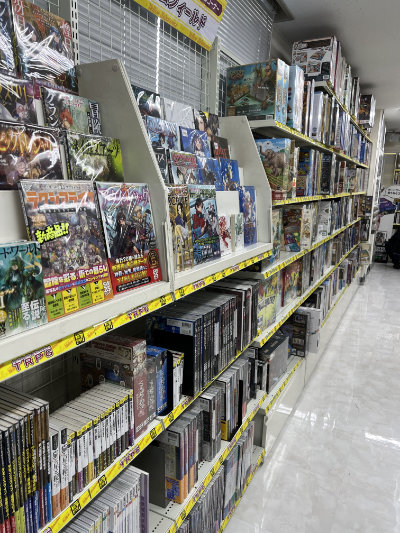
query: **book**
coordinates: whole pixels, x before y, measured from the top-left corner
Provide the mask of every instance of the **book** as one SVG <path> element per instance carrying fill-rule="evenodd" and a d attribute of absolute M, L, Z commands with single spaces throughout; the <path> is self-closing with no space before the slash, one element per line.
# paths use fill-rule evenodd
<path fill-rule="evenodd" d="M 216 135 L 211 135 L 211 147 L 212 157 L 219 159 L 230 159 L 230 153 L 229 144 L 227 139 Z"/>
<path fill-rule="evenodd" d="M 68 155 L 68 171 L 69 179 L 74 180 L 84 180 L 108 182 L 120 182 L 124 181 L 121 147 L 119 139 L 111 138 L 102 136 L 84 135 L 79 133 L 67 132 L 66 134 Z"/>
<path fill-rule="evenodd" d="M 232 253 L 232 242 L 231 244 L 232 239 L 231 228 L 231 217 L 224 215 L 219 214 L 218 218 L 219 224 L 220 248 L 221 252 L 221 256 L 228 255 Z"/>
<path fill-rule="evenodd" d="M 170 220 L 172 231 L 172 235 L 174 255 L 175 271 L 179 272 L 193 267 L 193 255 L 192 234 L 190 210 L 188 190 L 186 186 L 172 186 L 168 188 L 168 197 Z"/>
<path fill-rule="evenodd" d="M 201 131 L 206 132 L 209 140 L 211 140 L 212 136 L 219 136 L 219 119 L 218 115 L 205 111 L 193 110 L 194 122 L 194 129 Z"/>
<path fill-rule="evenodd" d="M 212 185 L 216 186 L 220 181 L 220 170 L 219 163 L 217 159 L 201 157 L 197 157 L 198 173 L 198 179 L 197 183 L 204 185 Z"/>
<path fill-rule="evenodd" d="M 93 185 L 89 183 L 68 181 L 22 180 L 19 184 L 26 225 L 31 239 L 39 242 L 42 256 L 43 276 L 47 314 L 49 321 L 112 298 L 112 288 L 104 244 L 102 236 L 100 219 L 96 203 Z"/>
<path fill-rule="evenodd" d="M 198 165 L 196 156 L 193 153 L 178 151 L 170 150 L 170 179 L 171 183 L 178 185 L 198 183 Z"/>
<path fill-rule="evenodd" d="M 96 188 L 105 237 L 108 260 L 113 290 L 115 294 L 157 281 L 161 280 L 161 272 L 148 186 L 144 184 L 97 183 Z"/>
<path fill-rule="evenodd" d="M 58 131 L 55 129 L 4 122 L 0 122 L 0 135 L 2 148 L 0 152 L 0 190 L 9 189 L 17 189 L 18 183 L 21 179 L 63 180 Z"/>
<path fill-rule="evenodd" d="M 182 148 L 183 151 L 192 153 L 198 156 L 202 157 L 211 158 L 211 153 L 208 141 L 207 132 L 188 128 L 180 127 L 180 132 Z"/>
<path fill-rule="evenodd" d="M 180 150 L 179 133 L 177 124 L 160 119 L 147 115 L 145 118 L 145 123 L 148 135 L 153 148 L 162 148 L 179 151 Z"/>
<path fill-rule="evenodd" d="M 14 75 L 16 74 L 16 65 L 13 47 L 13 27 L 12 16 L 8 0 L 1 0 L 0 5 L 0 32 L 1 38 L 0 61 L 0 69 L 2 72 Z"/>
<path fill-rule="evenodd" d="M 140 87 L 136 86 L 132 84 L 132 89 L 142 117 L 149 116 L 162 119 L 164 118 L 162 109 L 161 98 L 159 94 L 153 91 L 144 89 Z"/>
<path fill-rule="evenodd" d="M 0 73 L 0 120 L 15 122 L 20 122 L 32 124 L 37 124 L 37 116 L 34 101 L 34 86 L 30 81 L 8 76 Z"/>
<path fill-rule="evenodd" d="M 220 257 L 220 244 L 218 232 L 218 218 L 216 200 L 216 191 L 214 186 L 202 185 L 188 185 L 192 232 L 194 264 L 197 265 Z"/>
<path fill-rule="evenodd" d="M 77 81 L 74 66 L 74 59 L 71 26 L 66 20 L 35 5 L 25 0 L 11 0 L 11 4 L 14 22 L 15 40 L 20 72 L 23 77 L 30 79 L 37 79 L 42 84 L 68 89 L 73 92 L 77 92 Z"/>
<path fill-rule="evenodd" d="M 20 243 L 0 244 L 0 339 L 38 326 L 47 323 L 47 317 L 44 296 L 43 276 L 39 243 L 22 241 Z"/>
<path fill-rule="evenodd" d="M 244 228 L 244 245 L 247 246 L 257 243 L 257 227 L 256 204 L 256 194 L 254 186 L 244 186 L 239 189 L 240 210 L 243 214 Z"/>
<path fill-rule="evenodd" d="M 193 129 L 194 127 L 193 109 L 192 106 L 179 102 L 174 101 L 164 97 L 162 100 L 164 111 L 164 117 L 166 121 L 172 122 L 177 124 L 180 126 Z"/>
<path fill-rule="evenodd" d="M 46 126 L 60 128 L 78 133 L 87 134 L 101 135 L 101 122 L 98 102 L 82 97 L 46 87 L 41 87 L 41 95 Z"/>
<path fill-rule="evenodd" d="M 147 358 L 153 359 L 155 363 L 156 373 L 156 400 L 157 416 L 162 415 L 166 411 L 167 407 L 168 386 L 167 381 L 167 358 L 168 354 L 166 349 L 149 345 L 147 345 L 146 350 Z"/>
<path fill-rule="evenodd" d="M 239 190 L 241 184 L 240 181 L 238 161 L 234 160 L 220 158 L 219 162 L 220 168 L 219 180 L 216 184 L 216 190 L 221 191 L 230 191 Z"/>
<path fill-rule="evenodd" d="M 244 249 L 244 224 L 243 213 L 237 213 L 231 215 L 231 222 L 232 244 L 232 251 L 239 251 Z"/>
<path fill-rule="evenodd" d="M 162 147 L 153 147 L 153 150 L 163 179 L 166 184 L 170 184 L 169 165 L 168 150 Z"/>

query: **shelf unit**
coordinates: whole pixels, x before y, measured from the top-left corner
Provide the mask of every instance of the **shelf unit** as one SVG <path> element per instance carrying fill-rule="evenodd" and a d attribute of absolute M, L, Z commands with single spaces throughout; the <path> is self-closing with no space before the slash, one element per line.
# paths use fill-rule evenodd
<path fill-rule="evenodd" d="M 273 207 L 279 206 L 300 203 L 312 202 L 313 201 L 328 200 L 345 197 L 361 195 L 365 195 L 367 193 L 364 191 L 359 191 L 361 192 L 341 193 L 330 195 L 325 195 L 309 196 L 301 197 L 289 198 L 285 200 L 273 200 Z"/>

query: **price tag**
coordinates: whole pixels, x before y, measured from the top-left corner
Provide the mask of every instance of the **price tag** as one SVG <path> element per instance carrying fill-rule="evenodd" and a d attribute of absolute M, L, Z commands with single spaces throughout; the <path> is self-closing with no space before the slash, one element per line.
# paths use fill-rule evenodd
<path fill-rule="evenodd" d="M 74 337 L 76 346 L 80 346 L 79 345 L 84 343 L 85 341 L 85 336 L 84 331 L 81 331 L 74 333 Z"/>
<path fill-rule="evenodd" d="M 99 478 L 98 483 L 100 490 L 102 490 L 107 484 L 107 479 L 105 475 L 104 475 Z"/>
<path fill-rule="evenodd" d="M 73 516 L 74 516 L 80 512 L 81 508 L 80 502 L 79 499 L 78 499 L 70 505 L 70 509 Z"/>

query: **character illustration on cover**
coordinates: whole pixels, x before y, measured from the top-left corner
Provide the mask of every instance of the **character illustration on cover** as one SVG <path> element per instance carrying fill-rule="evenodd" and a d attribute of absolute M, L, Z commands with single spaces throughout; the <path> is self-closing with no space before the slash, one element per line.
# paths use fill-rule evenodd
<path fill-rule="evenodd" d="M 207 152 L 206 148 L 205 143 L 201 136 L 198 132 L 194 131 L 192 134 L 191 140 L 191 144 L 192 152 L 193 153 L 198 156 L 205 157 L 207 156 L 206 152 Z"/>
<path fill-rule="evenodd" d="M 194 205 L 195 209 L 195 213 L 193 214 L 192 221 L 192 228 L 195 240 L 200 239 L 208 234 L 211 230 L 210 224 L 208 220 L 205 216 L 203 212 L 204 208 L 204 203 L 201 197 L 197 197 Z"/>
<path fill-rule="evenodd" d="M 151 248 L 153 248 L 155 239 L 154 230 L 150 209 L 140 205 L 120 207 L 116 213 L 115 224 L 110 233 L 110 241 L 112 237 L 111 250 L 111 257 L 118 258 L 133 255 L 142 255 Z"/>
<path fill-rule="evenodd" d="M 263 69 L 261 64 L 257 65 L 255 69 L 255 73 L 254 92 L 253 96 L 258 100 L 262 102 L 262 107 L 263 109 L 267 107 L 268 103 L 272 101 L 272 94 L 273 96 L 275 85 L 274 74 L 270 64 L 268 62 Z"/>
<path fill-rule="evenodd" d="M 176 243 L 183 249 L 188 246 L 189 232 L 188 222 L 187 217 L 184 211 L 184 207 L 182 202 L 177 202 L 177 215 L 174 220 L 175 226 Z"/>

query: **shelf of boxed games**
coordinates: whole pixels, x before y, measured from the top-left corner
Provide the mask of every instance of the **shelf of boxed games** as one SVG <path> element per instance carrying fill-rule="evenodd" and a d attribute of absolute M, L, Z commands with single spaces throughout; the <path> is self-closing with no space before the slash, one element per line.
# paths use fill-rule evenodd
<path fill-rule="evenodd" d="M 269 339 L 288 319 L 304 301 L 306 301 L 311 294 L 331 275 L 346 258 L 360 243 L 356 243 L 346 254 L 345 253 L 338 263 L 328 269 L 326 273 L 316 282 L 313 285 L 305 294 L 297 298 L 281 311 L 274 324 L 273 324 L 259 335 L 253 343 L 258 347 L 262 347 Z"/>
<path fill-rule="evenodd" d="M 284 135 L 288 138 L 296 140 L 304 145 L 309 145 L 325 152 L 335 154 L 337 158 L 341 159 L 364 169 L 368 169 L 370 166 L 360 162 L 344 154 L 340 151 L 313 139 L 298 131 L 272 119 L 267 119 L 265 120 L 253 120 L 249 121 L 250 127 L 253 131 L 258 131 L 266 135 Z"/>
<path fill-rule="evenodd" d="M 267 269 L 263 272 L 265 280 L 270 277 L 277 272 L 281 270 L 289 265 L 299 259 L 306 254 L 314 250 L 325 243 L 334 238 L 345 230 L 361 220 L 361 217 L 356 219 L 345 226 L 334 232 L 333 234 L 323 238 L 315 243 L 308 249 L 301 250 L 300 252 L 282 252 L 279 260 L 275 262 Z"/>
<path fill-rule="evenodd" d="M 273 207 L 290 204 L 297 203 L 303 203 L 315 201 L 326 200 L 351 196 L 365 195 L 367 191 L 361 191 L 357 192 L 341 193 L 331 195 L 327 195 L 307 196 L 301 197 L 289 198 L 285 200 L 273 200 Z"/>
<path fill-rule="evenodd" d="M 341 102 L 336 93 L 329 82 L 320 81 L 315 83 L 315 89 L 323 90 L 337 101 L 342 110 L 350 116 L 351 122 L 364 137 L 367 141 L 372 142 L 368 134 L 363 128 L 357 121 L 355 116 L 351 114 L 346 106 Z"/>

